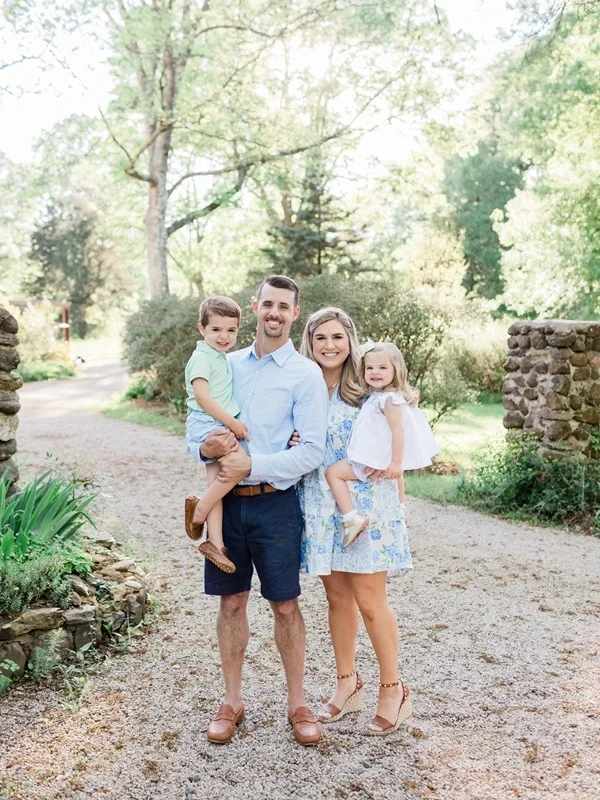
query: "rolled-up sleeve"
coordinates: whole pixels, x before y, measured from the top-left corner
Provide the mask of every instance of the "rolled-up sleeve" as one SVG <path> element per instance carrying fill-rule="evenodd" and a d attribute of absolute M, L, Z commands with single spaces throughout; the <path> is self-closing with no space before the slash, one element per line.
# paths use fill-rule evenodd
<path fill-rule="evenodd" d="M 328 414 L 328 397 L 325 383 L 320 375 L 311 374 L 307 376 L 296 396 L 292 411 L 294 428 L 300 432 L 301 439 L 299 444 L 282 451 L 269 454 L 252 454 L 252 468 L 249 480 L 257 482 L 275 484 L 279 482 L 296 482 L 304 475 L 318 467 L 324 461 Z"/>

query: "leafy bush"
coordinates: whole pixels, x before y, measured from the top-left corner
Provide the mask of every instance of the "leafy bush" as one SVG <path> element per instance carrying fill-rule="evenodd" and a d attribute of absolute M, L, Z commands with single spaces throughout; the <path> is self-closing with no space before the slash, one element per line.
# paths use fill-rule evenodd
<path fill-rule="evenodd" d="M 438 416 L 472 399 L 472 392 L 452 361 L 454 351 L 448 346 L 447 338 L 452 320 L 448 310 L 407 290 L 391 278 L 344 281 L 334 275 L 324 275 L 300 281 L 301 316 L 292 329 L 292 340 L 299 346 L 305 322 L 311 313 L 326 305 L 340 306 L 354 318 L 360 339 L 391 340 L 397 344 L 405 356 L 411 382 L 421 390 L 423 404 L 432 407 Z M 198 340 L 197 323 L 198 299 L 169 297 L 164 299 L 149 301 L 126 322 L 125 357 L 132 373 L 143 373 L 151 380 L 159 399 L 171 402 L 175 408 L 183 408 L 184 390 L 184 367 Z M 254 338 L 256 323 L 251 308 L 256 286 L 237 293 L 235 298 L 242 308 L 242 320 L 238 341 L 238 347 L 246 347 Z"/>
<path fill-rule="evenodd" d="M 507 329 L 510 323 L 506 321 L 479 320 L 464 320 L 459 329 L 452 331 L 452 339 L 455 345 L 455 363 L 460 375 L 467 385 L 479 394 L 490 395 L 501 395 L 503 382 L 505 378 L 504 364 L 507 352 Z"/>
<path fill-rule="evenodd" d="M 472 474 L 463 476 L 457 488 L 457 499 L 473 507 L 504 515 L 519 514 L 525 517 L 555 524 L 574 524 L 600 534 L 600 462 L 589 459 L 585 460 L 570 455 L 562 459 L 551 459 L 544 456 L 535 437 L 522 434 L 511 436 L 502 450 L 484 456 Z"/>
<path fill-rule="evenodd" d="M 197 328 L 199 302 L 197 298 L 180 298 L 171 296 L 145 302 L 138 312 L 129 317 L 126 323 L 124 338 L 124 357 L 131 373 L 144 373 L 154 386 L 157 398 L 167 401 L 185 397 L 184 374 L 185 365 L 194 349 L 199 336 Z"/>

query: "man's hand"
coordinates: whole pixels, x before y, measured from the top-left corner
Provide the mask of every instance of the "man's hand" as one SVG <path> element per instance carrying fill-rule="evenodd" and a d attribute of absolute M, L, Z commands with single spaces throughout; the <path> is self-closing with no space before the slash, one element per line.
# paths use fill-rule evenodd
<path fill-rule="evenodd" d="M 238 483 L 249 475 L 251 471 L 251 459 L 241 447 L 238 451 L 225 456 L 220 459 L 221 469 L 217 479 L 222 482 L 227 482 Z"/>
<path fill-rule="evenodd" d="M 235 436 L 230 430 L 219 430 L 210 434 L 201 446 L 200 451 L 201 455 L 209 459 L 219 459 L 233 452 L 239 444 Z"/>

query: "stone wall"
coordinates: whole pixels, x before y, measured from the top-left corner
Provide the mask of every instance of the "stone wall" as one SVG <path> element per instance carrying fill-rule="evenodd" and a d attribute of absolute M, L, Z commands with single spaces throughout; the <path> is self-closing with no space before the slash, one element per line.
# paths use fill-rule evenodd
<path fill-rule="evenodd" d="M 12 372 L 18 365 L 20 360 L 16 347 L 19 342 L 17 335 L 18 329 L 18 323 L 5 307 L 0 306 L 0 475 L 13 487 L 18 479 L 18 469 L 11 457 L 16 451 L 16 434 L 18 423 L 17 413 L 21 407 L 16 391 L 22 386 L 22 379 Z"/>
<path fill-rule="evenodd" d="M 533 322 L 519 321 L 510 326 L 508 343 L 509 351 L 505 367 L 507 374 L 503 387 L 505 409 L 504 426 L 508 429 L 522 429 L 538 436 L 545 453 L 556 457 L 571 452 L 586 457 L 597 455 L 591 446 L 591 434 L 594 429 L 598 430 L 600 421 L 600 322 L 559 321 Z"/>
<path fill-rule="evenodd" d="M 116 637 L 125 635 L 128 628 L 139 624 L 145 616 L 148 598 L 143 571 L 133 561 L 114 550 L 116 542 L 112 536 L 91 530 L 84 535 L 87 539 L 86 549 L 91 555 L 95 570 L 84 578 L 74 575 L 67 576 L 73 587 L 68 609 L 46 606 L 29 608 L 17 615 L 0 618 L 0 675 L 15 680 L 23 675 L 37 648 L 44 650 L 51 648 L 58 662 L 66 659 L 89 642 L 95 645 L 114 642 Z"/>

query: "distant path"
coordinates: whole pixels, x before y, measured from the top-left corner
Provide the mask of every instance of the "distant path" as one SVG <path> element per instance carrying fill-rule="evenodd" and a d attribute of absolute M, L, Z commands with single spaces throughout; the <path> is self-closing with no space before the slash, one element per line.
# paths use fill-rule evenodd
<path fill-rule="evenodd" d="M 267 604 L 254 592 L 250 604 L 251 637 L 244 674 L 247 719 L 230 745 L 220 748 L 205 742 L 206 725 L 222 694 L 214 627 L 218 602 L 201 594 L 201 558 L 182 532 L 182 497 L 200 485 L 200 475 L 185 455 L 181 437 L 92 414 L 93 404 L 123 385 L 124 376 L 118 364 L 89 365 L 80 380 L 25 387 L 18 439 L 20 459 L 39 469 L 47 451 L 96 477 L 100 492 L 98 518 L 102 529 L 110 531 L 146 564 L 163 613 L 158 624 L 126 654 L 103 663 L 79 709 L 65 704 L 65 694 L 30 684 L 0 701 L 0 796 L 16 800 L 247 800 L 426 800 L 600 800 L 600 540 L 493 519 L 464 509 L 408 499 L 409 531 L 416 567 L 411 575 L 389 582 L 390 599 L 401 620 L 401 671 L 414 692 L 415 717 L 393 737 L 373 738 L 362 735 L 377 700 L 377 668 L 363 630 L 360 634 L 358 664 L 366 686 L 367 710 L 326 728 L 322 745 L 304 750 L 294 743 L 285 719 L 284 677 L 272 638 L 272 618 Z M 308 634 L 306 686 L 313 707 L 332 687 L 335 670 L 328 636 L 324 595 L 318 580 L 304 578 L 302 603 Z"/>
<path fill-rule="evenodd" d="M 19 392 L 22 409 L 19 419 L 46 419 L 64 416 L 69 414 L 92 413 L 98 405 L 115 395 L 124 391 L 128 381 L 127 371 L 124 365 L 113 359 L 92 358 L 79 367 L 80 374 L 77 378 L 26 383 Z"/>

